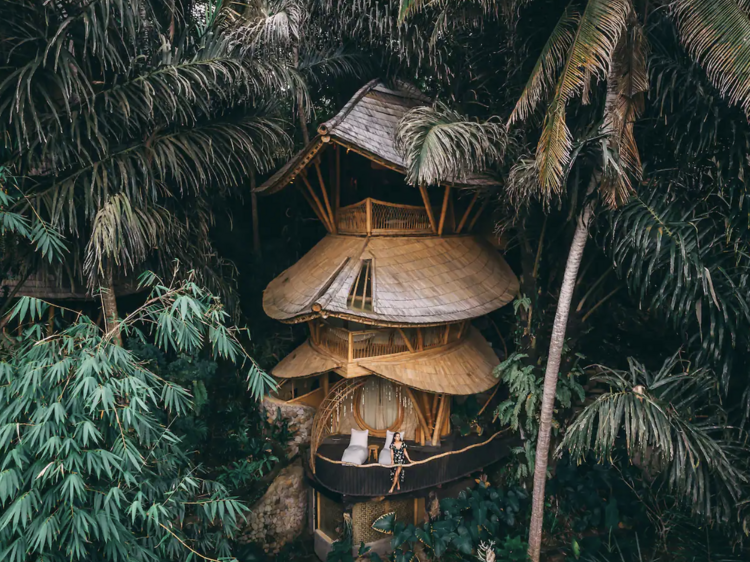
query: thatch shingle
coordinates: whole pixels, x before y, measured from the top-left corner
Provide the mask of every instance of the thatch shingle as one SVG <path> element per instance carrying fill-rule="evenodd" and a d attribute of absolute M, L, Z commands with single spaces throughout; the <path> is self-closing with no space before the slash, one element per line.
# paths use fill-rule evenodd
<path fill-rule="evenodd" d="M 310 319 L 318 310 L 321 314 L 357 320 L 366 323 L 382 325 L 435 325 L 479 317 L 502 307 L 515 297 L 519 286 L 517 278 L 500 254 L 480 237 L 466 235 L 438 237 L 382 237 L 364 238 L 352 236 L 328 235 L 300 260 L 270 283 L 264 293 L 263 303 L 265 312 L 274 319 L 294 323 Z M 372 311 L 348 306 L 347 299 L 365 258 L 372 260 Z"/>

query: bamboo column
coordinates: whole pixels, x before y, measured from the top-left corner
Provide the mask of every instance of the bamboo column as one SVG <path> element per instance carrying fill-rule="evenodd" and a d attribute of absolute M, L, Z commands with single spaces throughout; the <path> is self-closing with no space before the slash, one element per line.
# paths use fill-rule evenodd
<path fill-rule="evenodd" d="M 419 404 L 411 388 L 404 386 L 405 391 L 411 400 L 415 408 L 422 432 L 420 442 L 421 445 L 424 445 L 426 437 L 429 433 L 429 428 L 422 412 Z"/>
<path fill-rule="evenodd" d="M 448 205 L 450 200 L 450 186 L 446 184 L 444 195 L 443 202 L 441 210 L 441 214 L 438 229 L 438 235 L 442 236 L 444 229 L 446 217 L 448 209 Z"/>
<path fill-rule="evenodd" d="M 419 188 L 428 217 L 433 233 L 437 234 L 437 227 L 432 207 L 429 198 L 425 184 L 420 184 Z"/>
<path fill-rule="evenodd" d="M 465 212 L 456 230 L 456 234 L 459 234 L 462 230 L 479 196 L 479 192 L 477 191 L 470 202 L 468 207 Z"/>
<path fill-rule="evenodd" d="M 432 446 L 438 446 L 439 444 L 443 426 L 446 413 L 447 404 L 449 399 L 448 395 L 443 394 L 440 401 L 440 405 L 436 422 L 432 438 Z"/>

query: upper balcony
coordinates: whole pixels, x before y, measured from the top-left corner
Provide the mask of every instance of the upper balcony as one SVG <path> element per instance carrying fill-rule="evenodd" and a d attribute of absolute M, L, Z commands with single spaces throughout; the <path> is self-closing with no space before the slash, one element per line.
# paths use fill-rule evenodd
<path fill-rule="evenodd" d="M 402 205 L 368 198 L 355 204 L 338 209 L 337 218 L 337 228 L 339 234 L 369 236 L 427 235 L 433 234 L 429 216 L 424 206 Z"/>

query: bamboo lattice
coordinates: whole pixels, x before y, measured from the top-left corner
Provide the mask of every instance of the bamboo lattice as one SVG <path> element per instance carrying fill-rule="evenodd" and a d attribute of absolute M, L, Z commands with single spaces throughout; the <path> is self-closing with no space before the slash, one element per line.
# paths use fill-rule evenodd
<path fill-rule="evenodd" d="M 360 378 L 356 379 L 343 379 L 332 386 L 327 397 L 323 401 L 320 405 L 313 421 L 311 436 L 311 445 L 310 449 L 311 457 L 311 466 L 315 472 L 315 459 L 319 445 L 325 438 L 333 433 L 333 429 L 338 426 L 338 419 L 341 403 L 353 394 L 357 389 L 361 387 L 367 382 L 367 378 Z"/>
<path fill-rule="evenodd" d="M 396 204 L 368 198 L 360 202 L 339 209 L 337 225 L 339 234 L 379 235 L 412 234 L 433 234 L 426 208 L 422 206 L 416 206 Z"/>
<path fill-rule="evenodd" d="M 356 204 L 338 209 L 338 216 L 337 227 L 340 234 L 367 234 L 367 219 L 366 200 Z"/>

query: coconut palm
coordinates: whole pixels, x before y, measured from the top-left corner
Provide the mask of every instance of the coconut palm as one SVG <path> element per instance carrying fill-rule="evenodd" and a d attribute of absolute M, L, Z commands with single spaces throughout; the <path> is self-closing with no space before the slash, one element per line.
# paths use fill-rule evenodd
<path fill-rule="evenodd" d="M 244 24 L 234 11 L 210 3 L 112 0 L 47 2 L 1 0 L 0 7 L 2 74 L 0 81 L 0 117 L 4 151 L 3 163 L 17 174 L 26 212 L 40 215 L 64 233 L 81 240 L 71 251 L 72 269 L 93 288 L 104 286 L 106 317 L 111 325 L 117 314 L 112 278 L 139 268 L 148 259 L 158 266 L 180 257 L 188 268 L 204 269 L 215 255 L 207 235 L 212 219 L 210 198 L 225 194 L 243 182 L 251 171 L 266 171 L 289 145 L 274 106 L 266 101 L 280 97 L 294 78 L 282 61 L 260 60 L 241 40 Z"/>

